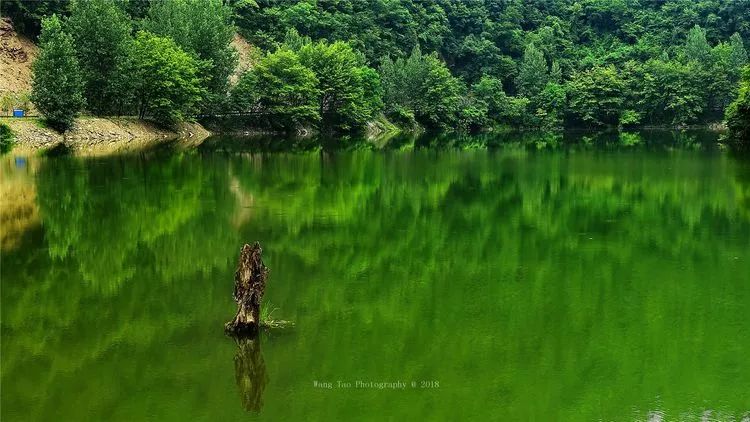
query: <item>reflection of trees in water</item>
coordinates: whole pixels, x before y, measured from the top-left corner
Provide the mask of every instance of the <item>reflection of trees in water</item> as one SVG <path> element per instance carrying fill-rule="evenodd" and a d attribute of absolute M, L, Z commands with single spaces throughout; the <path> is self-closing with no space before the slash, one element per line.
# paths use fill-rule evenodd
<path fill-rule="evenodd" d="M 470 388 L 457 392 L 468 414 L 481 414 L 482 407 L 513 387 L 509 409 L 527 409 L 516 397 L 536 397 L 540 390 L 552 397 L 573 398 L 550 404 L 585 419 L 593 411 L 569 403 L 590 403 L 605 390 L 618 397 L 617 386 L 647 386 L 638 399 L 660 391 L 671 391 L 666 408 L 699 384 L 706 398 L 739 402 L 724 391 L 740 391 L 747 374 L 738 357 L 750 346 L 735 334 L 746 325 L 742 304 L 750 294 L 740 276 L 747 267 L 750 184 L 746 165 L 724 157 L 696 156 L 680 152 L 661 155 L 531 153 L 524 149 L 505 151 L 423 151 L 388 153 L 309 154 L 238 157 L 183 155 L 158 159 L 56 160 L 42 167 L 36 177 L 45 243 L 3 257 L 2 319 L 3 333 L 3 380 L 29 378 L 36 387 L 20 400 L 30 404 L 40 391 L 56 392 L 67 374 L 117 372 L 109 359 L 116 350 L 124 350 L 119 362 L 148 361 L 164 380 L 178 372 L 196 384 L 206 383 L 215 360 L 228 364 L 228 352 L 218 353 L 206 315 L 217 315 L 216 330 L 233 310 L 229 293 L 236 249 L 243 240 L 262 240 L 275 276 L 269 295 L 289 319 L 305 321 L 305 327 L 335 326 L 336 336 L 319 337 L 301 327 L 292 347 L 274 348 L 273 362 L 284 362 L 290 375 L 314 368 L 324 375 L 360 370 L 363 375 L 378 375 L 383 361 L 405 370 L 399 376 L 420 378 L 428 370 L 462 386 L 444 366 L 445 356 L 453 356 L 477 386 L 496 385 L 494 391 Z M 235 351 L 235 378 L 244 409 L 259 410 L 268 379 L 259 343 L 239 344 Z M 404 347 L 379 350 L 380 355 L 345 368 L 347 361 L 297 353 L 300 349 L 350 350 L 352 355 L 368 356 L 367 341 L 351 343 L 365 331 L 373 338 L 388 338 Z M 164 341 L 184 342 L 205 340 L 202 359 L 170 356 L 181 350 L 163 350 Z M 553 370 L 557 385 L 571 387 L 564 392 L 529 380 L 549 378 Z M 489 358 L 507 363 L 494 371 L 476 371 Z M 591 382 L 580 383 L 581 364 L 589 368 Z M 701 356 L 705 371 L 697 370 L 691 356 Z M 676 314 L 684 331 L 672 336 Z M 238 211 L 237 206 L 252 206 L 252 218 Z M 662 369 L 644 374 L 644 361 Z M 46 403 L 48 411 L 62 396 L 58 394 Z M 183 332 L 186 338 L 163 339 Z M 722 377 L 730 367 L 736 377 Z M 709 373 L 705 380 L 690 376 Z"/>
<path fill-rule="evenodd" d="M 750 348 L 745 338 L 737 338 L 737 326 L 748 326 L 737 313 L 750 292 L 739 274 L 748 272 L 750 219 L 739 206 L 735 192 L 748 186 L 735 177 L 740 165 L 724 156 L 698 156 L 689 151 L 666 154 L 613 154 L 594 152 L 575 155 L 472 151 L 417 151 L 399 155 L 359 153 L 329 157 L 267 157 L 261 164 L 232 159 L 241 187 L 254 195 L 258 211 L 247 229 L 263 239 L 270 253 L 268 265 L 290 280 L 273 285 L 273 300 L 291 319 L 346 320 L 328 346 L 332 350 L 347 349 L 365 326 L 374 337 L 387 336 L 410 352 L 381 356 L 393 365 L 416 371 L 399 375 L 418 378 L 423 369 L 447 356 L 500 356 L 513 371 L 505 373 L 474 373 L 476 385 L 495 385 L 500 377 L 505 379 L 498 388 L 512 388 L 515 395 L 532 397 L 540 392 L 518 373 L 545 375 L 539 368 L 559 371 L 556 385 L 576 386 L 568 392 L 549 392 L 593 401 L 605 389 L 642 385 L 644 372 L 648 382 L 637 402 L 661 391 L 673 391 L 666 403 L 675 404 L 697 384 L 708 398 L 738 403 L 741 380 L 721 376 L 723 365 L 746 368 L 739 354 L 724 354 L 725 347 Z M 321 373 L 340 373 L 339 362 L 277 351 L 279 361 L 299 361 L 298 368 L 317 367 Z M 579 383 L 581 365 L 590 366 L 595 383 Z M 690 356 L 712 356 L 698 369 Z M 675 320 L 689 335 L 673 337 Z M 301 310 L 315 304 L 337 304 L 315 307 L 314 316 Z M 410 357 L 417 355 L 424 367 L 409 365 Z M 360 371 L 376 374 L 378 369 L 364 364 Z M 316 341 L 300 337 L 298 349 Z M 619 378 L 607 380 L 607 373 L 617 373 Z M 693 377 L 708 372 L 710 380 Z M 299 278 L 319 281 L 315 283 L 298 282 Z M 634 145 L 649 142 L 624 139 Z M 627 396 L 619 403 L 627 409 Z"/>
<path fill-rule="evenodd" d="M 0 246 L 3 252 L 13 250 L 20 244 L 23 237 L 31 230 L 38 227 L 40 223 L 38 208 L 36 204 L 36 188 L 33 181 L 33 177 L 26 161 L 3 159 L 0 163 L 0 208 Z"/>
<path fill-rule="evenodd" d="M 739 162 L 737 166 L 734 188 L 739 213 L 743 216 L 745 220 L 750 221 L 750 158 L 746 157 L 739 157 Z"/>
<path fill-rule="evenodd" d="M 178 155 L 162 160 L 151 160 L 137 157 L 113 158 L 102 160 L 87 160 L 60 158 L 42 165 L 37 176 L 39 203 L 51 256 L 60 259 L 71 259 L 77 262 L 82 278 L 92 286 L 110 294 L 116 293 L 123 283 L 133 278 L 139 265 L 145 260 L 154 260 L 156 265 L 150 267 L 170 273 L 183 271 L 186 267 L 173 264 L 176 260 L 210 267 L 217 257 L 216 250 L 227 250 L 226 234 L 231 232 L 226 220 L 211 213 L 218 210 L 223 212 L 232 207 L 233 198 L 226 195 L 227 173 L 217 172 L 200 161 L 186 160 Z M 214 209 L 204 205 L 217 203 L 222 204 Z"/>
<path fill-rule="evenodd" d="M 2 331 L 14 340 L 2 343 L 3 381 L 23 378 L 29 371 L 29 362 L 42 361 L 49 369 L 38 383 L 36 391 L 49 390 L 67 374 L 108 365 L 100 362 L 102 356 L 111 355 L 121 348 L 143 351 L 185 328 L 202 324 L 206 313 L 229 305 L 227 291 L 215 292 L 213 283 L 199 281 L 224 268 L 241 240 L 229 217 L 234 213 L 235 199 L 230 192 L 226 168 L 195 156 L 174 155 L 157 160 L 135 156 L 99 159 L 57 158 L 40 161 L 36 175 L 37 200 L 44 235 L 34 239 L 35 243 L 3 256 Z M 22 403 L 37 392 L 15 391 Z M 231 275 L 228 271 L 226 289 L 231 290 Z M 140 353 L 131 358 L 146 361 Z"/>
<path fill-rule="evenodd" d="M 239 391 L 242 407 L 249 412 L 261 412 L 263 405 L 263 397 L 264 391 L 268 382 L 268 377 L 266 367 L 261 349 L 261 334 L 250 337 L 233 337 L 238 348 L 234 357 L 235 375 L 237 387 Z"/>
<path fill-rule="evenodd" d="M 660 130 L 624 131 L 611 130 L 598 132 L 588 131 L 564 131 L 558 132 L 540 131 L 483 133 L 478 135 L 428 134 L 407 139 L 395 138 L 393 145 L 389 144 L 384 148 L 401 148 L 405 143 L 419 148 L 442 149 L 466 149 L 489 148 L 532 150 L 550 150 L 573 151 L 581 149 L 607 150 L 612 149 L 622 150 L 643 149 L 658 151 L 673 150 L 709 150 L 717 148 L 718 134 L 713 131 L 682 131 Z"/>

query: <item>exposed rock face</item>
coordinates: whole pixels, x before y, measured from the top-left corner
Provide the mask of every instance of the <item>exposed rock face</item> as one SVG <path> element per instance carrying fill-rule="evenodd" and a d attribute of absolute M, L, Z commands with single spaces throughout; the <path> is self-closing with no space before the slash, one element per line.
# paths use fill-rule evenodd
<path fill-rule="evenodd" d="M 32 42 L 26 38 L 17 34 L 14 29 L 13 25 L 9 18 L 3 17 L 0 21 L 0 95 L 29 93 L 31 89 L 31 64 L 36 57 L 39 48 Z"/>
<path fill-rule="evenodd" d="M 262 57 L 262 51 L 256 47 L 250 44 L 242 36 L 237 33 L 235 33 L 231 44 L 238 53 L 238 61 L 234 71 L 230 76 L 229 81 L 231 86 L 236 85 L 242 75 L 253 67 L 259 58 Z"/>

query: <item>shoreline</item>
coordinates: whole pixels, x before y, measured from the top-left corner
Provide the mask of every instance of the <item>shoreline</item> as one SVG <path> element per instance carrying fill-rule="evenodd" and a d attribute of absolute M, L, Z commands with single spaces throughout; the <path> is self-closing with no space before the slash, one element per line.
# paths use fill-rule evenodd
<path fill-rule="evenodd" d="M 180 147 L 188 148 L 198 146 L 211 135 L 262 136 L 295 136 L 289 133 L 252 127 L 222 126 L 210 121 L 180 123 L 173 129 L 162 128 L 152 122 L 131 117 L 101 117 L 83 116 L 78 118 L 73 128 L 62 134 L 44 125 L 41 118 L 35 117 L 17 118 L 2 116 L 0 123 L 9 126 L 15 137 L 15 143 L 9 153 L 28 155 L 40 154 L 59 149 L 67 150 L 78 155 L 104 155 L 143 150 L 169 143 L 179 143 Z M 368 123 L 363 135 L 377 145 L 383 146 L 395 135 L 424 132 L 400 128 L 383 119 L 378 119 Z M 668 125 L 662 126 L 647 126 L 632 128 L 599 128 L 601 132 L 621 131 L 664 130 L 674 131 L 691 130 L 705 130 L 715 132 L 723 132 L 727 129 L 721 124 L 714 123 L 677 127 Z M 534 128 L 494 128 L 480 133 L 533 132 L 566 133 L 564 132 L 590 132 L 592 128 L 573 128 L 545 130 Z M 302 128 L 302 133 L 297 133 L 298 137 L 310 137 L 321 134 L 312 128 Z"/>
<path fill-rule="evenodd" d="M 212 133 L 198 123 L 181 123 L 173 130 L 162 128 L 149 121 L 123 117 L 117 118 L 104 118 L 83 116 L 77 119 L 73 128 L 62 134 L 45 126 L 40 118 L 32 117 L 18 118 L 0 117 L 0 123 L 7 125 L 12 131 L 15 137 L 15 143 L 10 153 L 33 154 L 63 148 L 78 154 L 89 155 L 100 155 L 144 149 L 168 142 L 183 141 L 188 145 L 198 145 Z"/>

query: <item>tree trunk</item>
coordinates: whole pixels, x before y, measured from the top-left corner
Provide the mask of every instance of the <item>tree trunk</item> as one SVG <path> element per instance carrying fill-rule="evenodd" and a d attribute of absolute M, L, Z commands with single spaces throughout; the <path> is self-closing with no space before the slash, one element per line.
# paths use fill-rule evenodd
<path fill-rule="evenodd" d="M 257 332 L 260 324 L 260 310 L 261 302 L 265 289 L 268 269 L 263 263 L 261 258 L 262 250 L 258 242 L 252 246 L 245 244 L 241 250 L 238 267 L 235 273 L 235 281 L 233 297 L 238 306 L 237 312 L 233 320 L 225 325 L 225 331 L 239 335 L 244 333 L 251 334 Z"/>

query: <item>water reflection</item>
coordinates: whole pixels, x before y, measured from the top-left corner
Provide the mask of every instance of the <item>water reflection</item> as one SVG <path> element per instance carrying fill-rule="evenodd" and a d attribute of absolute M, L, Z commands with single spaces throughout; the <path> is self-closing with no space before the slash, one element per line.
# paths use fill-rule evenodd
<path fill-rule="evenodd" d="M 16 248 L 21 244 L 25 236 L 36 229 L 40 223 L 38 208 L 36 202 L 37 193 L 33 178 L 36 168 L 28 168 L 26 159 L 17 159 L 13 160 L 3 160 L 0 164 L 0 211 L 0 246 L 5 253 Z"/>
<path fill-rule="evenodd" d="M 585 146 L 598 140 L 578 140 L 574 148 L 536 148 L 557 142 L 531 138 L 518 148 L 425 148 L 407 142 L 393 151 L 302 149 L 290 155 L 237 150 L 233 154 L 208 150 L 90 159 L 30 159 L 26 170 L 3 166 L 3 193 L 16 186 L 35 193 L 18 202 L 31 212 L 3 214 L 19 228 L 13 248 L 2 249 L 2 420 L 180 420 L 185 419 L 238 420 L 247 408 L 272 421 L 323 418 L 353 419 L 367 411 L 410 419 L 489 419 L 501 413 L 510 420 L 617 420 L 648 419 L 648 410 L 659 409 L 666 421 L 715 409 L 715 414 L 740 416 L 750 405 L 747 397 L 750 287 L 750 165 L 732 156 L 665 148 L 650 152 L 648 138 L 618 140 L 613 151 Z M 252 343 L 232 343 L 223 338 L 222 325 L 235 310 L 231 292 L 237 250 L 245 239 L 258 239 L 264 246 L 266 264 L 275 271 L 266 295 L 280 309 L 276 317 L 298 322 L 293 334 Z M 438 379 L 442 389 L 397 395 L 376 391 L 312 390 L 311 380 L 351 380 Z"/>
<path fill-rule="evenodd" d="M 261 335 L 255 335 L 253 336 L 237 336 L 233 337 L 237 347 L 236 353 L 234 357 L 235 378 L 241 401 L 242 406 L 246 411 L 258 413 L 262 410 L 263 404 L 263 395 L 269 379 L 267 373 L 266 366 L 261 349 Z"/>
<path fill-rule="evenodd" d="M 721 149 L 718 132 L 706 130 L 674 131 L 655 129 L 629 132 L 615 130 L 598 132 L 576 131 L 552 132 L 491 132 L 478 134 L 426 133 L 412 133 L 388 134 L 380 138 L 368 139 L 363 137 L 329 138 L 324 136 L 312 137 L 279 139 L 275 137 L 253 136 L 214 136 L 207 139 L 198 149 L 203 152 L 244 153 L 278 152 L 283 153 L 307 153 L 317 151 L 339 152 L 362 150 L 384 150 L 388 151 L 426 148 L 433 149 L 487 149 L 564 150 L 595 149 L 626 150 L 696 150 L 713 151 Z"/>

